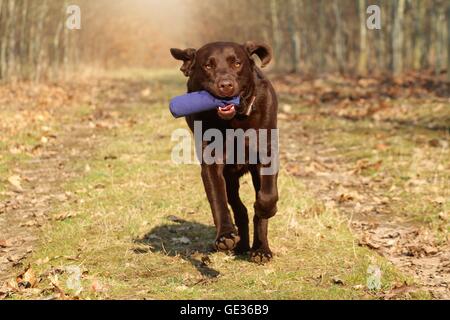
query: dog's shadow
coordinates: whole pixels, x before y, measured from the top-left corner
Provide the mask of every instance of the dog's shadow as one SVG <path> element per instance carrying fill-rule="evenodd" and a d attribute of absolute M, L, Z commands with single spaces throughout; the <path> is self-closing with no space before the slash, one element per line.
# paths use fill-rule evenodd
<path fill-rule="evenodd" d="M 219 272 L 207 266 L 210 262 L 209 255 L 214 252 L 212 245 L 215 234 L 215 228 L 200 223 L 192 222 L 177 218 L 171 218 L 171 222 L 154 228 L 147 233 L 142 237 L 133 240 L 138 245 L 133 251 L 137 254 L 144 254 L 149 252 L 158 253 L 173 257 L 178 256 L 189 262 L 204 276 L 210 278 L 214 278 L 218 276 Z"/>

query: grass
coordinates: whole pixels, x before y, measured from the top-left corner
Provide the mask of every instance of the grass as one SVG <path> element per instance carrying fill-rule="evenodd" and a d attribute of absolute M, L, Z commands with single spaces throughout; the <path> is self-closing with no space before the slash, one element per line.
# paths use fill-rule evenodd
<path fill-rule="evenodd" d="M 450 138 L 447 132 L 406 126 L 394 127 L 390 124 L 378 123 L 368 120 L 364 120 L 353 122 L 341 119 L 322 117 L 313 124 L 306 124 L 305 129 L 313 134 L 319 130 L 324 133 L 324 143 L 329 147 L 334 147 L 335 151 L 330 154 L 349 167 L 356 167 L 358 161 L 366 160 L 370 163 L 382 163 L 379 168 L 370 167 L 362 170 L 361 174 L 372 179 L 385 180 L 386 186 L 379 194 L 390 199 L 389 204 L 391 210 L 397 216 L 406 221 L 424 223 L 432 227 L 436 232 L 446 234 L 450 231 L 450 224 L 444 224 L 438 215 L 443 212 L 450 212 L 450 149 L 444 145 L 432 145 L 433 141 L 442 141 L 447 144 Z"/>
<path fill-rule="evenodd" d="M 92 138 L 95 146 L 87 156 L 68 164 L 67 169 L 78 173 L 78 178 L 63 182 L 63 189 L 71 195 L 68 201 L 50 208 L 50 216 L 69 212 L 74 217 L 59 221 L 53 221 L 44 226 L 40 233 L 40 243 L 28 260 L 37 274 L 44 274 L 56 268 L 63 269 L 71 265 L 79 266 L 83 271 L 81 298 L 145 299 L 371 299 L 405 281 L 411 282 L 383 258 L 366 248 L 358 246 L 346 220 L 336 212 L 324 208 L 305 188 L 301 181 L 288 175 L 282 166 L 279 184 L 280 195 L 279 212 L 271 221 L 269 234 L 272 249 L 276 255 L 272 263 L 262 266 L 251 263 L 245 258 L 209 251 L 215 235 L 210 211 L 201 183 L 199 167 L 194 165 L 176 165 L 170 161 L 170 151 L 175 143 L 170 141 L 171 131 L 186 126 L 183 120 L 173 120 L 167 109 L 167 100 L 172 96 L 183 91 L 183 77 L 170 73 L 120 73 L 113 74 L 113 80 L 145 82 L 152 90 L 153 103 L 139 101 L 110 104 L 105 99 L 99 102 L 98 107 L 110 112 L 118 112 L 122 124 L 110 129 L 92 129 L 96 136 Z M 382 290 L 372 293 L 366 289 L 368 265 L 378 265 L 382 271 Z M 252 208 L 253 192 L 249 177 L 244 177 L 241 194 L 248 208 Z M 72 109 L 74 119 L 65 118 L 74 124 L 87 115 L 86 106 L 80 105 Z M 67 274 L 59 275 L 59 285 L 69 295 L 75 295 L 66 284 Z M 48 278 L 44 277 L 40 285 L 43 289 L 51 287 Z M 91 290 L 94 282 L 100 282 L 105 290 Z M 186 236 L 191 242 L 185 245 L 177 241 Z M 169 216 L 175 216 L 183 222 L 175 222 Z"/>
<path fill-rule="evenodd" d="M 31 152 L 18 151 L 17 153 L 10 150 L 13 147 L 19 146 L 24 150 L 31 150 L 39 141 L 35 135 L 34 136 L 35 129 L 30 129 L 26 132 L 21 132 L 18 134 L 10 135 L 6 134 L 1 137 L 0 138 L 0 200 L 8 199 L 6 194 L 8 182 L 7 181 L 8 177 L 14 174 L 14 169 L 31 158 Z M 0 110 L 0 116 L 4 119 L 12 115 Z"/>
<path fill-rule="evenodd" d="M 424 225 L 432 229 L 443 242 L 447 241 L 450 230 L 450 221 L 441 218 L 450 212 L 450 137 L 448 128 L 450 128 L 449 105 L 438 99 L 422 98 L 408 98 L 395 100 L 388 113 L 380 116 L 381 120 L 377 120 L 377 116 L 352 121 L 334 116 L 327 116 L 334 111 L 331 106 L 322 107 L 319 115 L 317 106 L 308 104 L 291 95 L 281 94 L 281 102 L 295 106 L 291 112 L 295 115 L 313 115 L 313 120 L 302 123 L 305 132 L 316 138 L 320 137 L 320 141 L 329 151 L 322 155 L 338 161 L 341 167 L 351 171 L 362 161 L 374 164 L 380 162 L 380 166 L 369 166 L 361 170 L 360 174 L 372 180 L 382 181 L 386 186 L 381 190 L 376 190 L 378 195 L 388 198 L 391 215 L 403 221 Z M 348 109 L 355 110 L 359 108 L 355 105 Z"/>

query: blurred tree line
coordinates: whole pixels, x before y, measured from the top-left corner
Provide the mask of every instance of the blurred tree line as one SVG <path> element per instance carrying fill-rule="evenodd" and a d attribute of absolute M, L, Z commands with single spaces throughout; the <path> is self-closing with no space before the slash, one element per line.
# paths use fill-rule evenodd
<path fill-rule="evenodd" d="M 49 78 L 58 78 L 65 75 L 70 76 L 89 68 L 150 67 L 160 66 L 170 59 L 168 39 L 176 39 L 175 31 L 176 27 L 169 28 L 163 24 L 168 22 L 167 16 L 160 15 L 159 11 L 170 12 L 170 6 L 166 7 L 157 0 L 38 0 L 0 0 L 0 79 L 6 80 L 25 79 L 38 81 Z M 72 17 L 67 11 L 68 6 L 74 4 L 80 7 L 81 15 L 81 30 L 72 30 L 66 27 L 66 21 Z"/>
<path fill-rule="evenodd" d="M 274 69 L 285 72 L 299 72 L 313 74 L 336 72 L 352 75 L 383 74 L 397 75 L 410 70 L 430 70 L 437 75 L 443 74 L 450 67 L 450 0 L 223 0 L 219 1 L 179 0 L 162 1 L 152 0 L 79 0 L 75 1 L 61 0 L 0 0 L 0 79 L 31 79 L 37 81 L 48 78 L 54 78 L 78 69 L 93 67 L 107 68 L 130 67 L 163 67 L 170 58 L 168 51 L 169 46 L 199 46 L 209 41 L 228 40 L 243 42 L 250 39 L 265 41 L 273 46 L 275 57 Z M 66 8 L 70 3 L 81 6 L 82 30 L 70 30 L 65 26 L 67 15 Z M 370 15 L 365 11 L 369 5 L 378 5 L 381 9 L 381 30 L 369 30 L 366 26 L 366 20 Z"/>
<path fill-rule="evenodd" d="M 29 78 L 33 77 L 39 79 L 44 72 L 50 72 L 56 68 L 68 64 L 69 59 L 74 52 L 71 50 L 70 39 L 64 26 L 64 19 L 52 19 L 48 17 L 62 17 L 65 9 L 64 1 L 45 1 L 19 0 L 0 0 L 0 79 Z"/>
<path fill-rule="evenodd" d="M 437 74 L 444 72 L 450 66 L 450 0 L 445 0 L 256 0 L 224 0 L 220 1 L 193 1 L 195 12 L 195 22 L 204 26 L 192 28 L 204 42 L 222 38 L 227 38 L 243 42 L 248 39 L 264 40 L 272 45 L 276 59 L 276 69 L 294 72 L 302 71 L 309 73 L 335 72 L 364 75 L 376 73 L 385 74 L 399 74 L 405 71 L 431 69 Z M 366 13 L 368 5 L 378 5 L 381 10 L 381 30 L 369 30 L 366 26 L 366 20 L 371 14 Z"/>

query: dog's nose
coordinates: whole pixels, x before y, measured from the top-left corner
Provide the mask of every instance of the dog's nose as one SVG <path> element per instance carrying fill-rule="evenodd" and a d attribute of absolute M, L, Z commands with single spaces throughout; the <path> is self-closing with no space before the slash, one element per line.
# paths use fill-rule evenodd
<path fill-rule="evenodd" d="M 234 86 L 232 81 L 230 80 L 222 80 L 218 82 L 219 91 L 223 94 L 228 95 L 232 94 L 234 90 Z"/>

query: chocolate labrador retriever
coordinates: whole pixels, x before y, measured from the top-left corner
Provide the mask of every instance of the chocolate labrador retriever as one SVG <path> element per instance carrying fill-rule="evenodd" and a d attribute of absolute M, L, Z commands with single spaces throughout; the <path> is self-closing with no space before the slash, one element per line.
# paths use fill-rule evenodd
<path fill-rule="evenodd" d="M 256 65 L 252 57 L 254 55 L 258 56 L 263 67 L 272 60 L 272 49 L 264 43 L 247 42 L 243 45 L 230 42 L 215 42 L 206 45 L 199 49 L 170 49 L 171 53 L 174 58 L 183 62 L 180 70 L 189 78 L 187 84 L 188 92 L 205 90 L 219 98 L 241 97 L 239 106 L 204 112 L 186 117 L 187 124 L 194 133 L 195 121 L 201 121 L 201 130 L 215 129 L 225 134 L 231 129 L 245 131 L 252 129 L 267 132 L 270 138 L 265 139 L 257 138 L 257 148 L 268 150 L 271 156 L 270 161 L 262 161 L 259 156 L 256 162 L 249 162 L 250 146 L 249 135 L 242 140 L 234 139 L 233 156 L 239 150 L 246 150 L 245 163 L 223 163 L 223 157 L 227 157 L 227 150 L 224 146 L 224 156 L 213 163 L 201 161 L 201 175 L 217 231 L 215 246 L 220 251 L 234 250 L 239 255 L 250 251 L 251 260 L 258 263 L 268 262 L 272 257 L 268 241 L 268 219 L 274 216 L 277 210 L 278 193 L 277 184 L 278 170 L 273 171 L 269 174 L 262 172 L 264 168 L 273 167 L 273 162 L 278 161 L 277 154 L 273 161 L 273 136 L 277 126 L 277 98 L 273 86 Z M 239 195 L 239 179 L 248 171 L 251 175 L 256 195 L 254 206 L 254 240 L 251 249 L 249 242 L 249 220 L 247 210 Z M 211 141 L 202 140 L 197 149 L 197 154 L 201 156 Z M 228 205 L 229 204 L 233 210 L 236 227 L 233 223 Z"/>

